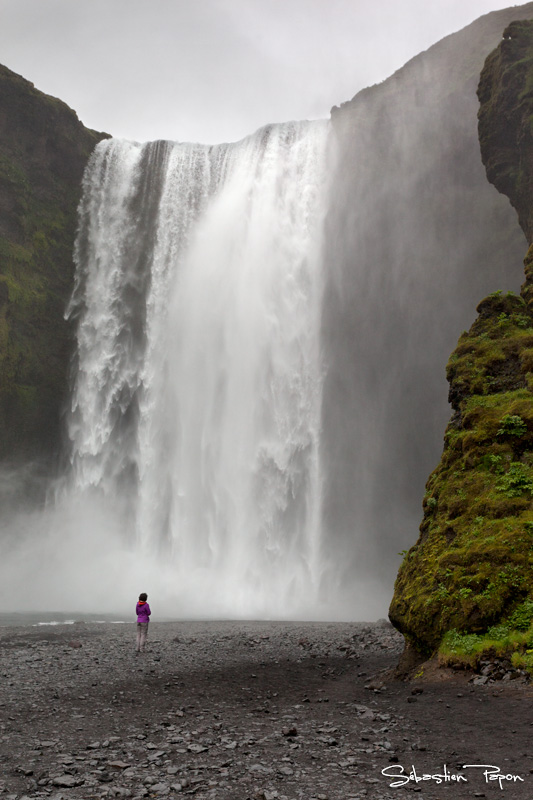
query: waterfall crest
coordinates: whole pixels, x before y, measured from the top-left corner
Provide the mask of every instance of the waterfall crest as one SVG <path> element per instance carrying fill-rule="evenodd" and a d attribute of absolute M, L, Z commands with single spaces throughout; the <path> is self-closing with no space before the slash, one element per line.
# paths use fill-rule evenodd
<path fill-rule="evenodd" d="M 142 557 L 166 563 L 183 607 L 212 615 L 291 615 L 314 603 L 320 580 L 320 514 L 321 480 L 319 450 L 322 379 L 320 324 L 323 287 L 322 244 L 325 199 L 327 122 L 301 122 L 267 127 L 237 144 L 210 147 L 166 142 L 141 145 L 112 139 L 98 144 L 86 171 L 76 253 L 76 283 L 68 314 L 77 321 L 77 358 L 68 430 L 72 444 L 71 491 L 121 501 L 131 548 Z"/>

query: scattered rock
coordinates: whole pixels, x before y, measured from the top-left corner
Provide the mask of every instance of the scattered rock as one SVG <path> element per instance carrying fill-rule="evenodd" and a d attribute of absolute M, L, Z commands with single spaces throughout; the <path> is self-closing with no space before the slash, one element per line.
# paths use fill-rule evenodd
<path fill-rule="evenodd" d="M 71 788 L 82 785 L 84 781 L 82 778 L 73 775 L 65 774 L 56 777 L 52 779 L 52 784 L 59 787 L 64 788 Z"/>
<path fill-rule="evenodd" d="M 282 729 L 282 735 L 286 737 L 293 737 L 297 736 L 298 732 L 297 728 L 294 726 L 287 726 Z"/>

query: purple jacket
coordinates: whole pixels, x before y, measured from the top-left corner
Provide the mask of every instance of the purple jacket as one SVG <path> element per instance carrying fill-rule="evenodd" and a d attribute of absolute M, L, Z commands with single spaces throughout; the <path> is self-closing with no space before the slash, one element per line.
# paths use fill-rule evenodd
<path fill-rule="evenodd" d="M 149 623 L 149 618 L 151 614 L 150 605 L 146 602 L 142 602 L 138 601 L 136 607 L 137 623 Z"/>

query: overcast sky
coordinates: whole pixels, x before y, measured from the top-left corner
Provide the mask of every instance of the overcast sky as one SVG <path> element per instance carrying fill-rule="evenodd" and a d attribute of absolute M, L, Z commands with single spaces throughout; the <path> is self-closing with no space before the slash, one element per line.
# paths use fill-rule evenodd
<path fill-rule="evenodd" d="M 483 14 L 512 4 L 496 0 L 0 0 L 0 62 L 34 83 L 36 87 L 69 103 L 86 126 L 138 141 L 162 138 L 210 143 L 236 140 L 269 122 L 329 116 L 330 107 L 349 99 L 360 89 L 385 79 L 405 62 L 446 35 L 460 29 Z"/>

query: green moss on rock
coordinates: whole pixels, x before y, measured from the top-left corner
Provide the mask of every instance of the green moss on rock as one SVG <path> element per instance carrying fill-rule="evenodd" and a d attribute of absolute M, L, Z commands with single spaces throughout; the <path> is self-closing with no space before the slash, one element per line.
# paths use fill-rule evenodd
<path fill-rule="evenodd" d="M 449 362 L 447 371 L 454 414 L 446 431 L 443 456 L 437 468 L 429 478 L 423 503 L 424 514 L 418 542 L 409 550 L 399 571 L 390 612 L 391 620 L 418 649 L 430 653 L 450 628 L 481 634 L 529 597 L 533 580 L 533 394 L 528 384 L 533 381 L 532 362 L 520 356 L 533 348 L 533 315 L 522 297 L 495 293 L 478 304 L 478 317 L 469 332 L 463 334 Z"/>

